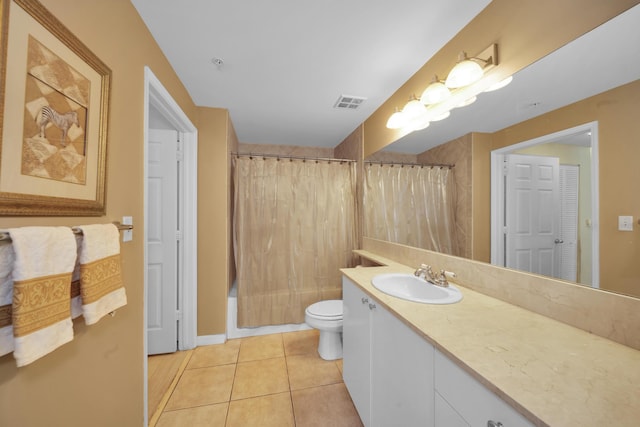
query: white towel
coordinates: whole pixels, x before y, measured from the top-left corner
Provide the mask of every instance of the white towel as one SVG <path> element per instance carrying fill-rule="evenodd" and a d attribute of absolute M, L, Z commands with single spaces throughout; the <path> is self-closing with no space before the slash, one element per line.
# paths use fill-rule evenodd
<path fill-rule="evenodd" d="M 12 308 L 13 288 L 12 271 L 14 260 L 14 254 L 13 247 L 9 242 L 0 243 L 0 357 L 13 351 L 14 347 L 14 343 L 12 321 Z"/>
<path fill-rule="evenodd" d="M 127 301 L 125 290 L 122 282 L 119 237 L 119 232 L 116 226 L 112 224 L 95 224 L 91 225 L 78 226 L 82 231 L 83 237 L 79 253 L 80 267 L 80 286 L 82 302 L 82 309 L 86 324 L 90 325 L 96 323 L 105 315 L 125 305 Z"/>
<path fill-rule="evenodd" d="M 29 364 L 73 339 L 72 321 L 70 315 L 70 293 L 71 277 L 77 255 L 75 239 L 71 229 L 64 227 L 23 227 L 9 230 L 15 254 L 15 260 L 13 270 L 13 297 L 12 314 L 14 341 L 14 356 L 19 367 Z"/>

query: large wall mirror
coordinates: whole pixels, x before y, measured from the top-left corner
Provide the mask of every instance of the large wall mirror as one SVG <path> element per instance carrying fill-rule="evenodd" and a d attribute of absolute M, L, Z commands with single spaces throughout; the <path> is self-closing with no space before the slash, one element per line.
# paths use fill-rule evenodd
<path fill-rule="evenodd" d="M 510 85 L 497 91 L 481 94 L 474 104 L 453 111 L 448 119 L 431 123 L 428 128 L 407 135 L 366 159 L 365 169 L 382 161 L 408 166 L 414 164 L 454 164 L 456 203 L 455 211 L 456 255 L 553 276 L 601 289 L 640 297 L 640 191 L 636 187 L 640 182 L 640 80 L 640 6 L 636 6 L 518 72 Z M 503 160 L 511 154 L 533 158 L 556 157 L 573 187 L 571 196 L 576 198 L 574 218 L 576 240 L 554 234 L 555 247 L 569 246 L 569 267 L 564 266 L 562 275 L 541 270 L 524 263 L 508 263 L 504 243 L 498 244 L 504 224 L 491 206 L 496 192 L 505 193 L 507 184 L 492 182 L 491 158 Z M 364 236 L 417 246 L 400 236 L 391 238 L 383 231 L 366 231 Z M 630 231 L 619 230 L 619 217 L 633 217 Z M 538 264 L 553 262 L 554 255 L 543 255 Z M 372 215 L 365 197 L 365 224 Z M 533 140 L 545 141 L 546 145 L 533 147 Z M 543 213 L 551 209 L 561 211 L 554 205 L 547 205 Z M 561 193 L 560 200 L 567 200 L 567 193 Z M 415 215 L 425 215 L 418 208 Z"/>

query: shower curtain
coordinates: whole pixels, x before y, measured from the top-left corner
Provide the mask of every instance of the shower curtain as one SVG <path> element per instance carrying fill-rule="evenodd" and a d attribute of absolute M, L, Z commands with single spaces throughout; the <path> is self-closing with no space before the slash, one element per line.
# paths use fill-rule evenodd
<path fill-rule="evenodd" d="M 238 289 L 238 327 L 251 327 L 304 322 L 304 310 L 310 304 L 320 300 L 341 298 L 341 268 L 355 266 L 355 259 L 352 252 L 356 245 L 355 202 L 356 193 L 355 164 L 351 162 L 282 158 L 235 156 L 234 161 L 234 241 Z"/>
<path fill-rule="evenodd" d="M 364 232 L 365 236 L 454 255 L 458 254 L 457 240 L 455 234 L 455 185 L 453 171 L 451 167 L 369 163 L 365 167 L 364 210 Z"/>

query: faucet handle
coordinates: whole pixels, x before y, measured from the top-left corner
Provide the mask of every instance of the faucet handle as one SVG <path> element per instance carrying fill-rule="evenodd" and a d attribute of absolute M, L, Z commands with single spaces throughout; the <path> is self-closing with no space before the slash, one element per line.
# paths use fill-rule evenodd
<path fill-rule="evenodd" d="M 447 271 L 443 269 L 440 273 L 443 278 L 453 278 L 457 277 L 456 273 L 455 272 Z"/>
<path fill-rule="evenodd" d="M 439 274 L 438 278 L 437 279 L 438 285 L 444 287 L 449 287 L 448 278 L 455 278 L 456 276 L 457 275 L 453 272 L 442 269 Z"/>

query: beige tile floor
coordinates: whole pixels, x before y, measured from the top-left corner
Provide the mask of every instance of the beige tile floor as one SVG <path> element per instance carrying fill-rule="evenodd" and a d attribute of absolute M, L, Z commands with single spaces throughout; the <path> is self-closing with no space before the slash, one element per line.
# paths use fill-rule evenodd
<path fill-rule="evenodd" d="M 342 361 L 324 361 L 317 355 L 318 332 L 314 330 L 303 331 L 231 340 L 224 344 L 199 347 L 189 353 L 189 360 L 170 394 L 159 417 L 152 417 L 150 425 L 158 427 L 176 427 L 180 426 L 261 427 L 357 427 L 362 425 L 342 379 Z"/>

